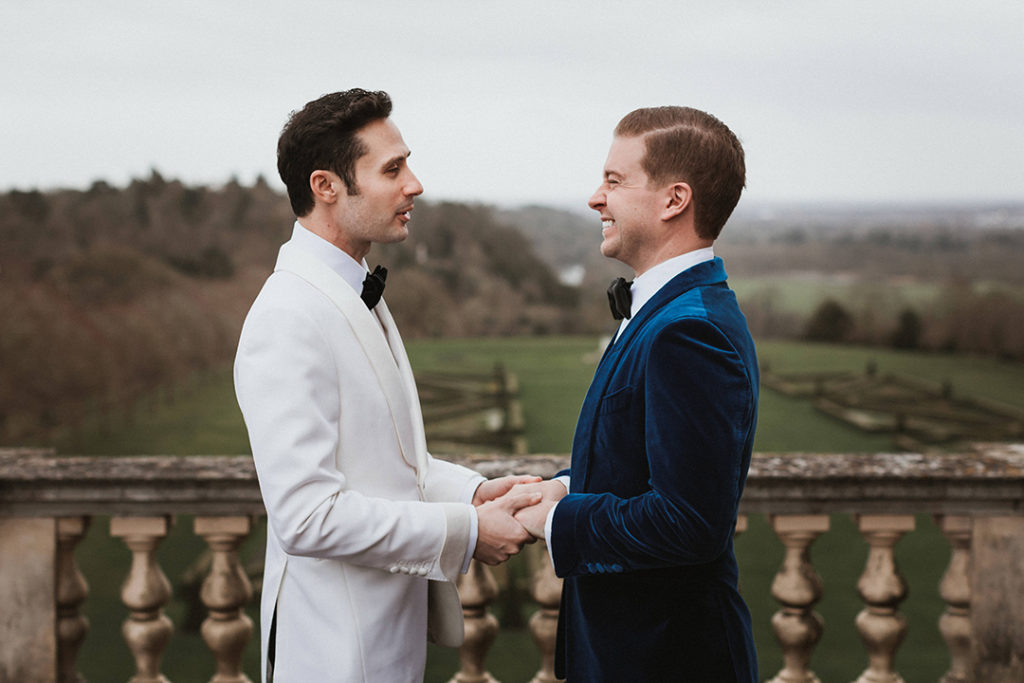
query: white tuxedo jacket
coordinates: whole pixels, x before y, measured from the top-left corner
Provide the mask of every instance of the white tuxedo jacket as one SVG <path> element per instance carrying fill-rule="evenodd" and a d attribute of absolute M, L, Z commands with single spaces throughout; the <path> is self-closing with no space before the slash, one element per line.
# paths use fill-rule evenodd
<path fill-rule="evenodd" d="M 235 363 L 236 394 L 246 424 L 268 520 L 266 558 L 261 607 L 263 675 L 267 681 L 267 643 L 272 616 L 277 609 L 274 683 L 383 682 L 423 681 L 428 625 L 428 582 L 441 591 L 431 590 L 431 624 L 448 623 L 448 632 L 432 634 L 445 645 L 458 645 L 462 637 L 462 614 L 454 584 L 468 549 L 473 507 L 465 502 L 483 478 L 471 470 L 433 458 L 427 453 L 419 401 L 408 360 L 394 322 L 383 301 L 371 312 L 348 283 L 320 259 L 289 242 L 282 246 L 275 269 L 252 306 L 244 324 Z"/>

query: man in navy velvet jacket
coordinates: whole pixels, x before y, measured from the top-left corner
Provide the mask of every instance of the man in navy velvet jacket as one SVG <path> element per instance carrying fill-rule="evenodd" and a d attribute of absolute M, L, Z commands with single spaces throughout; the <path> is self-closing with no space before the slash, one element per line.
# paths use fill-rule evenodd
<path fill-rule="evenodd" d="M 738 576 L 732 541 L 738 506 L 750 461 L 756 421 L 759 376 L 753 341 L 712 245 L 738 201 L 745 182 L 744 152 L 738 140 L 722 122 L 706 113 L 683 107 L 661 107 L 630 112 L 617 126 L 604 171 L 604 180 L 589 202 L 602 219 L 602 254 L 627 264 L 636 272 L 618 333 L 604 354 L 582 407 L 573 443 L 571 469 L 557 479 L 532 485 L 545 491 L 543 502 L 516 515 L 535 536 L 547 538 L 555 570 L 564 580 L 556 653 L 556 673 L 571 682 L 678 681 L 717 683 L 757 681 L 757 667 L 749 612 L 737 590 Z"/>

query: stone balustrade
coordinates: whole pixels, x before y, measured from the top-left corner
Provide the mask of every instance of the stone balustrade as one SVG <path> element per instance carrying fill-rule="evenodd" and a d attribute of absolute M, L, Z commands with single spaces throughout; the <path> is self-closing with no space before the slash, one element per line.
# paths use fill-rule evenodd
<path fill-rule="evenodd" d="M 785 550 L 770 593 L 780 606 L 770 622 L 783 654 L 772 683 L 818 682 L 809 662 L 825 628 L 814 607 L 826 590 L 811 561 L 810 547 L 829 530 L 831 514 L 851 514 L 869 549 L 856 589 L 864 605 L 855 622 L 864 646 L 864 669 L 856 683 L 902 682 L 894 657 L 910 625 L 899 609 L 909 589 L 897 566 L 894 547 L 902 536 L 914 530 L 915 514 L 933 514 L 951 547 L 949 566 L 937 590 L 947 606 L 938 623 L 951 665 L 942 682 L 1024 680 L 1024 450 L 1024 445 L 980 445 L 973 452 L 947 455 L 891 454 L 758 454 L 753 460 L 736 533 L 744 532 L 748 515 L 764 514 Z M 41 450 L 0 450 L 0 682 L 80 681 L 75 662 L 81 648 L 104 647 L 88 640 L 88 622 L 79 609 L 88 594 L 88 581 L 77 565 L 74 550 L 95 516 L 110 516 L 110 533 L 131 551 L 131 566 L 110 568 L 125 576 L 121 596 L 125 611 L 122 634 L 134 658 L 134 683 L 165 682 L 160 663 L 175 628 L 164 611 L 172 590 L 155 554 L 176 515 L 193 517 L 193 532 L 208 545 L 213 559 L 199 595 L 208 613 L 200 631 L 215 663 L 208 680 L 218 683 L 249 682 L 241 666 L 242 652 L 254 634 L 254 625 L 244 611 L 254 591 L 239 561 L 238 549 L 264 511 L 251 459 L 246 456 L 172 457 L 68 457 Z M 487 654 L 499 626 L 488 608 L 499 592 L 491 569 L 475 563 L 459 583 L 468 633 L 452 682 L 479 683 L 494 681 L 487 669 Z M 540 607 L 528 623 L 542 663 L 531 683 L 555 682 L 552 661 L 561 584 L 543 553 L 535 553 L 531 595 Z M 453 458 L 489 477 L 518 472 L 550 476 L 567 464 L 566 457 L 537 455 L 512 458 L 478 456 Z"/>

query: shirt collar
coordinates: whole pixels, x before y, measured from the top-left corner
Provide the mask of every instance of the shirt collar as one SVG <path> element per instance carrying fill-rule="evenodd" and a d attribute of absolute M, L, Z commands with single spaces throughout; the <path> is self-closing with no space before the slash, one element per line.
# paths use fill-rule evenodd
<path fill-rule="evenodd" d="M 647 301 L 657 293 L 660 289 L 677 275 L 694 266 L 714 259 L 713 248 L 709 246 L 679 255 L 669 259 L 653 267 L 636 278 L 631 287 L 632 302 L 631 307 L 631 316 L 635 316 Z"/>
<path fill-rule="evenodd" d="M 714 256 L 713 247 L 709 246 L 685 253 L 671 258 L 658 264 L 635 278 L 631 286 L 631 318 L 623 319 L 616 333 L 616 338 L 620 335 L 632 318 L 636 316 L 639 311 L 661 288 L 676 276 L 686 270 L 701 263 L 713 260 Z"/>
<path fill-rule="evenodd" d="M 368 271 L 365 262 L 359 263 L 347 253 L 306 228 L 296 220 L 291 239 L 292 244 L 316 257 L 338 274 L 343 279 L 358 293 L 362 291 L 362 284 Z"/>

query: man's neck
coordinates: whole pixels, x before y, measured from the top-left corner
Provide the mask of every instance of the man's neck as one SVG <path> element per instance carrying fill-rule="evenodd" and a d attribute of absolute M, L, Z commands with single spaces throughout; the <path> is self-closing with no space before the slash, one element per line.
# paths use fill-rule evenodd
<path fill-rule="evenodd" d="M 367 256 L 370 250 L 371 243 L 355 242 L 348 237 L 348 233 L 332 221 L 330 217 L 325 215 L 315 207 L 313 211 L 305 216 L 297 218 L 297 222 L 304 228 L 340 249 L 352 257 L 355 261 L 360 262 Z"/>
<path fill-rule="evenodd" d="M 634 268 L 634 277 L 639 277 L 653 268 L 674 258 L 713 246 L 713 240 L 694 238 L 686 240 L 678 240 L 666 244 L 658 252 L 654 254 L 641 265 Z"/>
<path fill-rule="evenodd" d="M 337 273 L 354 289 L 359 292 L 367 272 L 363 261 L 356 262 L 349 254 L 306 228 L 300 223 L 296 222 L 291 241 L 295 245 L 313 255 Z"/>

